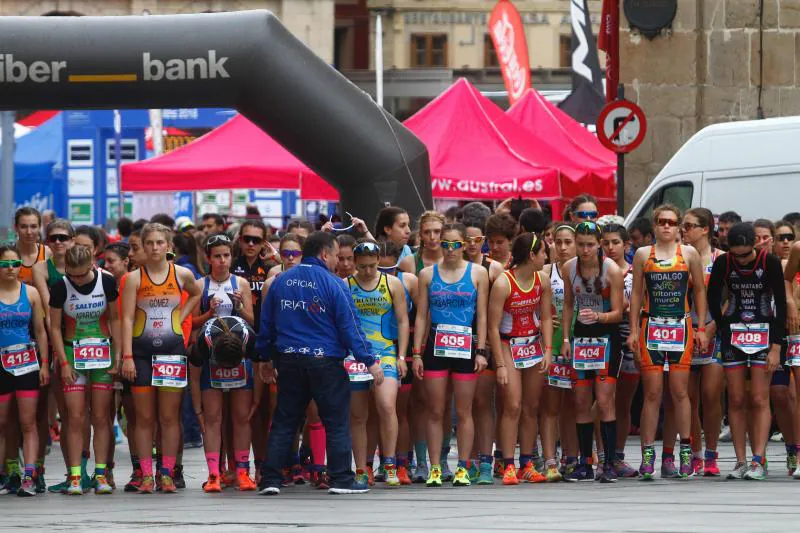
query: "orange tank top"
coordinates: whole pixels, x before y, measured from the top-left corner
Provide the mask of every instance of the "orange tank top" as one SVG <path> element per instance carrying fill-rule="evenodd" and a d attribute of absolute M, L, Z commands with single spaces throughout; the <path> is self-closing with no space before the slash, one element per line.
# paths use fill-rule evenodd
<path fill-rule="evenodd" d="M 147 357 L 153 355 L 170 355 L 185 353 L 184 335 L 180 318 L 181 310 L 182 291 L 176 275 L 175 267 L 170 263 L 167 275 L 162 283 L 155 283 L 148 274 L 146 267 L 140 267 L 140 286 L 137 290 L 135 316 L 132 335 L 134 356 Z"/>
<path fill-rule="evenodd" d="M 23 283 L 30 285 L 32 284 L 32 269 L 35 264 L 46 260 L 46 247 L 41 244 L 37 244 L 37 255 L 36 259 L 33 264 L 29 266 L 24 264 L 20 267 L 18 278 Z"/>

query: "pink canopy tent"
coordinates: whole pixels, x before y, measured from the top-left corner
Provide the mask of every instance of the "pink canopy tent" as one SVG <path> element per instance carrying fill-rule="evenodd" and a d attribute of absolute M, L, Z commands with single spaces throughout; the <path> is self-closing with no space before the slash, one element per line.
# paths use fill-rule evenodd
<path fill-rule="evenodd" d="M 616 154 L 602 146 L 596 136 L 556 106 L 551 103 L 532 87 L 506 113 L 539 137 L 546 137 L 557 141 L 562 146 L 572 146 L 584 152 L 602 164 L 616 168 Z"/>
<path fill-rule="evenodd" d="M 163 192 L 238 189 L 300 189 L 301 199 L 339 201 L 338 192 L 265 133 L 240 114 L 196 140 L 176 150 L 155 158 L 135 163 L 126 164 L 122 168 L 122 190 L 129 192 Z"/>

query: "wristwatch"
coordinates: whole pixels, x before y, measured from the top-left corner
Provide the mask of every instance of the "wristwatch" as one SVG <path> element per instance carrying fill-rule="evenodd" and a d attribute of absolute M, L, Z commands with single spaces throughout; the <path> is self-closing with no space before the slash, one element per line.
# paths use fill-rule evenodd
<path fill-rule="evenodd" d="M 487 353 L 486 349 L 484 348 L 479 348 L 475 350 L 476 355 L 480 355 L 481 356 L 486 357 Z"/>

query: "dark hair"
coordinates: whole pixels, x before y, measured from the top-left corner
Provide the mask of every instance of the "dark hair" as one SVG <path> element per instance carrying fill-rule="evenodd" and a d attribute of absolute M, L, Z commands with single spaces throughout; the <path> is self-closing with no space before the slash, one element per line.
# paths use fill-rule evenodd
<path fill-rule="evenodd" d="M 392 257 L 398 260 L 402 252 L 401 248 L 397 244 L 390 240 L 379 241 L 380 257 Z"/>
<path fill-rule="evenodd" d="M 445 211 L 444 215 L 446 219 L 451 219 L 456 221 L 460 221 L 463 215 L 463 211 L 461 207 L 456 205 L 457 206 L 452 206 Z"/>
<path fill-rule="evenodd" d="M 524 209 L 521 213 L 519 218 L 520 232 L 532 232 L 537 234 L 541 234 L 547 226 L 547 221 L 543 211 L 539 208 L 530 207 Z"/>
<path fill-rule="evenodd" d="M 207 213 L 201 216 L 201 220 L 204 221 L 211 219 L 213 219 L 214 223 L 217 225 L 224 227 L 224 220 L 222 216 L 216 213 Z"/>
<path fill-rule="evenodd" d="M 280 240 L 279 247 L 280 251 L 283 247 L 284 243 L 288 242 L 292 242 L 296 243 L 302 247 L 303 243 L 301 243 L 299 237 L 292 233 L 286 233 Z"/>
<path fill-rule="evenodd" d="M 402 214 L 408 214 L 405 209 L 395 206 L 387 206 L 380 210 L 376 219 L 375 226 L 375 237 L 379 239 L 388 237 L 384 228 L 393 226 L 398 216 Z"/>
<path fill-rule="evenodd" d="M 315 228 L 313 224 L 307 220 L 295 218 L 291 220 L 287 226 L 287 232 L 291 232 L 295 229 L 299 228 L 306 229 L 309 233 L 309 234 L 315 231 Z"/>
<path fill-rule="evenodd" d="M 742 219 L 740 215 L 734 211 L 726 211 L 719 215 L 718 222 L 723 223 L 731 223 L 736 224 L 742 222 Z"/>
<path fill-rule="evenodd" d="M 699 224 L 709 230 L 708 236 L 710 240 L 713 237 L 715 224 L 713 213 L 708 209 L 701 207 L 688 209 L 684 216 L 689 215 L 693 216 L 698 219 Z"/>
<path fill-rule="evenodd" d="M 129 218 L 123 217 L 119 219 L 116 225 L 119 235 L 123 238 L 127 238 L 133 230 L 133 221 Z"/>
<path fill-rule="evenodd" d="M 588 194 L 582 194 L 575 197 L 570 203 L 568 207 L 568 212 L 571 216 L 577 209 L 581 204 L 586 203 L 592 203 L 598 206 L 598 202 L 597 198 L 592 195 Z"/>
<path fill-rule="evenodd" d="M 641 217 L 634 220 L 630 228 L 630 232 L 637 230 L 643 237 L 649 235 L 654 238 L 654 230 L 652 221 L 648 218 L 644 217 Z"/>
<path fill-rule="evenodd" d="M 627 230 L 623 225 L 619 224 L 612 223 L 605 226 L 601 227 L 601 235 L 615 233 L 619 234 L 620 238 L 623 242 L 631 240 Z"/>
<path fill-rule="evenodd" d="M 232 368 L 238 365 L 242 359 L 244 350 L 244 346 L 241 338 L 236 334 L 231 332 L 224 318 L 219 318 L 215 321 L 220 325 L 222 332 L 217 335 L 213 342 L 212 349 L 216 361 L 222 368 Z"/>
<path fill-rule="evenodd" d="M 782 219 L 783 220 L 787 221 L 793 225 L 800 224 L 800 212 L 790 212 L 783 216 Z"/>
<path fill-rule="evenodd" d="M 151 223 L 157 223 L 161 224 L 165 226 L 171 230 L 173 230 L 175 225 L 175 221 L 172 217 L 167 214 L 163 213 L 159 213 L 152 216 L 150 220 Z"/>
<path fill-rule="evenodd" d="M 101 236 L 97 228 L 94 227 L 94 226 L 82 225 L 75 228 L 75 236 L 84 235 L 89 237 L 92 241 L 96 249 L 100 246 Z"/>
<path fill-rule="evenodd" d="M 21 258 L 21 255 L 19 251 L 14 245 L 10 244 L 6 244 L 4 245 L 0 245 L 0 257 L 2 257 L 6 252 L 10 251 L 14 253 L 19 258 Z"/>
<path fill-rule="evenodd" d="M 26 206 L 18 209 L 15 213 L 14 218 L 14 222 L 15 226 L 19 224 L 19 219 L 24 216 L 36 216 L 36 217 L 40 226 L 42 221 L 41 213 L 36 209 L 30 206 Z"/>
<path fill-rule="evenodd" d="M 175 252 L 177 257 L 181 257 L 185 256 L 189 259 L 189 263 L 194 266 L 198 273 L 205 274 L 205 270 L 201 258 L 201 252 L 194 237 L 182 232 L 172 235 L 172 240 Z"/>
<path fill-rule="evenodd" d="M 319 257 L 323 250 L 326 250 L 330 252 L 333 250 L 336 239 L 331 233 L 322 231 L 313 231 L 305 240 L 302 251 L 304 257 Z"/>
<path fill-rule="evenodd" d="M 209 256 L 212 249 L 217 247 L 222 246 L 228 247 L 231 252 L 233 252 L 233 243 L 230 239 L 226 233 L 218 233 L 210 235 L 204 240 L 205 244 L 203 248 L 207 256 Z M 208 244 L 212 237 L 222 236 L 223 238 L 218 240 L 212 245 Z"/>
<path fill-rule="evenodd" d="M 764 228 L 770 230 L 770 234 L 774 239 L 775 235 L 775 225 L 771 221 L 766 219 L 761 218 L 755 220 L 752 224 L 753 228 Z"/>
<path fill-rule="evenodd" d="M 738 246 L 755 246 L 755 232 L 753 227 L 751 224 L 739 222 L 732 226 L 727 235 L 727 243 L 729 247 Z"/>
<path fill-rule="evenodd" d="M 107 245 L 104 252 L 108 253 L 110 252 L 119 256 L 123 260 L 128 258 L 130 250 L 130 246 L 124 242 L 117 242 Z"/>
<path fill-rule="evenodd" d="M 489 217 L 486 222 L 486 229 L 485 233 L 487 238 L 497 235 L 506 237 L 510 241 L 514 239 L 518 232 L 518 225 L 516 220 L 510 215 L 506 213 L 497 213 Z"/>
<path fill-rule="evenodd" d="M 137 231 L 141 231 L 143 228 L 148 222 L 146 219 L 140 218 L 135 221 L 132 226 L 132 230 L 131 234 L 133 234 L 137 232 Z"/>
<path fill-rule="evenodd" d="M 380 256 L 380 247 L 378 243 L 374 240 L 364 238 L 366 239 L 359 239 L 356 245 L 353 250 L 355 257 L 366 256 Z M 366 244 L 369 243 L 376 245 L 374 251 L 372 249 L 365 247 L 361 247 L 362 244 Z"/>
<path fill-rule="evenodd" d="M 260 229 L 263 233 L 265 240 L 269 235 L 269 231 L 267 227 L 263 221 L 259 219 L 254 219 L 250 218 L 252 219 L 247 219 L 242 222 L 239 228 L 239 235 L 241 236 L 244 228 L 249 227 L 254 227 Z"/>
<path fill-rule="evenodd" d="M 336 237 L 336 239 L 340 247 L 340 248 L 345 247 L 354 248 L 356 245 L 356 240 L 352 235 L 348 234 L 341 234 Z"/>
<path fill-rule="evenodd" d="M 462 238 L 466 238 L 466 228 L 463 224 L 459 222 L 451 223 L 444 224 L 441 231 L 441 235 L 448 231 L 456 231 L 460 234 Z"/>
<path fill-rule="evenodd" d="M 795 228 L 793 224 L 789 221 L 784 219 L 777 221 L 774 223 L 776 233 L 779 228 L 783 227 L 787 227 L 791 229 L 794 236 L 795 232 Z"/>
<path fill-rule="evenodd" d="M 511 251 L 511 261 L 510 268 L 514 268 L 523 264 L 530 258 L 530 252 L 538 253 L 542 248 L 547 246 L 543 238 L 539 238 L 536 234 L 530 232 L 519 234 L 514 240 Z"/>
<path fill-rule="evenodd" d="M 61 229 L 65 230 L 70 237 L 73 237 L 75 233 L 74 227 L 72 225 L 68 220 L 62 219 L 55 219 L 46 226 L 45 235 L 50 235 L 52 231 L 57 229 Z"/>
<path fill-rule="evenodd" d="M 492 213 L 490 208 L 485 204 L 478 201 L 467 203 L 462 209 L 462 217 L 461 222 L 467 227 L 474 227 L 479 228 L 483 232 L 485 231 L 486 221 Z"/>

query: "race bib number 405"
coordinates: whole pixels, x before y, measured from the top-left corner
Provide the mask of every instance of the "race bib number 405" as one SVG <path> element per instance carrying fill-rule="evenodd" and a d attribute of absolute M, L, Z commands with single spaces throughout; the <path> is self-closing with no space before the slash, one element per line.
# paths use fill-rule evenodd
<path fill-rule="evenodd" d="M 152 375 L 151 382 L 152 386 L 161 387 L 166 387 L 183 388 L 187 386 L 187 360 L 185 356 L 179 355 L 152 355 Z"/>
<path fill-rule="evenodd" d="M 543 360 L 543 351 L 540 342 L 540 335 L 525 337 L 517 337 L 511 338 L 509 345 L 515 369 L 524 369 L 532 367 L 539 363 Z"/>
<path fill-rule="evenodd" d="M 683 352 L 685 348 L 686 340 L 685 319 L 681 318 L 668 318 L 650 317 L 648 321 L 647 328 L 646 344 L 648 350 L 656 351 Z"/>
<path fill-rule="evenodd" d="M 755 354 L 767 350 L 769 346 L 769 323 L 740 324 L 731 324 L 731 345 L 736 348 L 747 354 Z"/>
<path fill-rule="evenodd" d="M 350 381 L 353 382 L 363 382 L 373 380 L 373 377 L 364 363 L 356 361 L 356 360 L 353 356 L 349 356 L 344 359 L 344 365 Z"/>
<path fill-rule="evenodd" d="M 469 326 L 459 326 L 455 325 L 439 324 L 436 329 L 434 341 L 434 356 L 439 357 L 462 359 L 470 359 L 472 348 L 472 328 Z"/>
<path fill-rule="evenodd" d="M 608 360 L 609 348 L 609 338 L 575 338 L 573 350 L 573 368 L 580 371 L 591 370 L 601 370 L 606 368 Z"/>
<path fill-rule="evenodd" d="M 0 357 L 3 369 L 14 376 L 22 376 L 39 370 L 39 363 L 37 357 L 35 348 L 33 344 L 17 344 L 0 349 Z"/>
<path fill-rule="evenodd" d="M 96 338 L 89 338 L 80 340 L 73 342 L 74 366 L 75 370 L 109 369 L 112 364 L 111 355 L 111 346 L 108 339 Z"/>
<path fill-rule="evenodd" d="M 241 388 L 246 386 L 248 377 L 247 370 L 244 359 L 240 364 L 232 368 L 227 368 L 214 364 L 209 364 L 210 382 L 212 388 L 227 390 Z"/>

